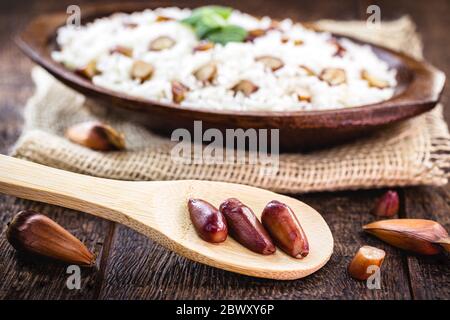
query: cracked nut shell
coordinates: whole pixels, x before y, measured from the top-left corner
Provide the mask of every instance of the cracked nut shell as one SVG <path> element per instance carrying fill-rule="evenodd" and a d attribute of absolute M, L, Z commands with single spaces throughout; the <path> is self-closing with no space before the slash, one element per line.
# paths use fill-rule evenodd
<path fill-rule="evenodd" d="M 83 266 L 93 266 L 95 263 L 95 255 L 88 250 L 85 245 L 65 229 L 55 222 L 46 216 L 30 210 L 26 210 L 18 213 L 9 225 L 6 234 L 8 242 L 17 250 L 43 256 L 68 263 Z"/>
<path fill-rule="evenodd" d="M 66 130 L 65 135 L 70 141 L 97 151 L 108 151 L 121 150 L 125 148 L 125 140 L 123 135 L 107 125 L 96 121 L 88 121 L 90 122 L 85 122 L 72 126 Z"/>

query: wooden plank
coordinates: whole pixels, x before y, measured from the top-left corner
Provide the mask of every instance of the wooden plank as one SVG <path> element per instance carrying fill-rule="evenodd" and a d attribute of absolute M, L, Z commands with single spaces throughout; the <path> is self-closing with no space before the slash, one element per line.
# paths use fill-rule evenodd
<path fill-rule="evenodd" d="M 386 263 L 383 282 L 381 290 L 368 290 L 363 284 L 350 279 L 346 272 L 347 264 L 360 245 L 375 241 L 359 233 L 361 224 L 371 221 L 367 212 L 373 201 L 373 193 L 366 193 L 362 196 L 357 193 L 349 193 L 336 198 L 334 194 L 307 196 L 322 213 L 330 225 L 336 238 L 336 252 L 328 265 L 321 271 L 305 279 L 291 282 L 283 282 L 257 279 L 234 274 L 191 262 L 168 251 L 142 236 L 122 226 L 118 227 L 106 275 L 104 286 L 101 291 L 100 298 L 117 299 L 123 298 L 136 299 L 262 299 L 341 298 L 359 298 L 363 299 L 384 298 L 396 298 L 405 299 L 410 297 L 407 279 L 401 255 L 392 254 L 392 250 L 381 243 L 376 244 L 386 249 L 392 258 Z M 356 18 L 355 1 L 329 2 L 303 1 L 285 1 L 281 7 L 277 2 L 251 3 L 235 2 L 241 10 L 263 8 L 261 14 L 269 14 L 275 17 L 282 17 L 286 15 L 299 20 L 312 20 L 322 18 Z M 361 210 L 367 213 L 361 216 Z M 226 2 L 233 6 L 234 2 Z"/>
<path fill-rule="evenodd" d="M 347 264 L 360 245 L 375 242 L 359 233 L 361 225 L 372 220 L 367 212 L 373 201 L 373 194 L 368 192 L 364 198 L 355 193 L 336 198 L 333 194 L 308 196 L 321 212 L 325 212 L 325 217 L 332 228 L 336 238 L 336 252 L 328 265 L 318 273 L 303 280 L 288 282 L 281 282 L 257 279 L 233 274 L 191 262 L 164 249 L 142 236 L 123 227 L 119 227 L 114 244 L 105 282 L 101 294 L 102 298 L 170 299 L 205 298 L 211 299 L 224 298 L 228 299 L 239 298 L 243 299 L 286 298 L 292 299 L 307 298 L 409 298 L 409 289 L 401 255 L 392 254 L 392 249 L 377 242 L 378 246 L 384 247 L 392 257 L 384 267 L 386 277 L 383 281 L 382 290 L 368 290 L 364 285 L 349 278 L 346 272 Z M 311 20 L 321 18 L 354 18 L 353 3 L 345 2 L 321 4 L 303 1 L 289 4 L 293 7 L 269 7 L 262 6 L 274 16 L 288 14 L 296 19 Z M 361 215 L 361 211 L 365 211 L 366 215 Z"/>
<path fill-rule="evenodd" d="M 441 255 L 430 257 L 420 256 L 411 254 L 407 256 L 407 261 L 410 272 L 412 292 L 414 299 L 448 299 L 450 296 L 450 261 L 447 256 Z M 431 219 L 440 223 L 448 230 L 450 230 L 450 188 L 419 187 L 421 188 L 410 188 L 405 190 L 405 207 L 406 217 L 411 218 Z"/>
<path fill-rule="evenodd" d="M 0 271 L 2 275 L 11 273 L 15 276 L 31 279 L 32 288 L 21 282 L 10 281 L 1 287 L 0 297 L 31 298 L 43 297 L 48 298 L 69 297 L 88 298 L 97 296 L 97 292 L 101 290 L 101 297 L 116 298 L 219 298 L 251 298 L 360 298 L 409 298 L 409 289 L 405 280 L 407 276 L 399 252 L 359 233 L 359 226 L 372 218 L 367 213 L 376 192 L 313 195 L 302 198 L 324 213 L 325 218 L 331 226 L 337 242 L 336 253 L 325 269 L 303 281 L 279 282 L 243 277 L 190 262 L 171 253 L 130 230 L 120 226 L 114 237 L 115 241 L 105 285 L 99 286 L 104 273 L 99 272 L 92 278 L 93 288 L 82 294 L 69 295 L 59 284 L 48 289 L 39 289 L 39 280 L 61 282 L 62 276 L 46 279 L 47 273 L 55 269 L 36 266 L 18 266 L 13 253 L 5 242 L 0 242 Z M 2 46 L 0 50 L 0 67 L 4 76 L 0 82 L 0 95 L 2 99 L 0 110 L 0 152 L 4 152 L 17 137 L 22 120 L 15 106 L 22 105 L 32 88 L 27 69 L 31 64 L 24 58 L 17 59 L 20 55 L 14 48 L 7 53 Z M 349 260 L 358 246 L 367 243 L 387 249 L 389 259 L 383 269 L 383 273 L 382 290 L 367 292 L 363 285 L 341 275 Z M 277 2 L 269 7 L 265 3 L 255 2 L 241 5 L 269 8 L 267 13 L 281 17 L 287 14 L 297 19 L 311 20 L 321 18 L 353 18 L 348 2 L 287 1 L 281 5 Z M 43 1 L 16 1 L 15 5 L 15 16 L 2 9 L 0 39 L 5 40 L 17 25 L 17 21 L 45 10 L 65 8 L 70 1 L 49 2 Z M 426 55 L 441 68 L 446 60 L 442 52 L 448 52 L 448 26 L 443 24 L 443 28 L 425 34 Z M 415 267 L 409 262 L 413 274 L 427 274 L 422 282 L 413 282 L 415 297 L 425 297 L 429 292 L 426 287 L 427 283 L 434 280 L 436 270 L 433 263 L 424 268 L 424 263 L 421 259 Z M 417 20 L 421 29 L 438 23 L 428 18 L 438 13 L 445 17 L 445 1 L 436 0 L 438 10 L 428 2 L 426 9 L 413 13 L 413 18 Z M 0 197 L 1 226 L 4 233 L 6 221 L 15 211 L 36 204 L 7 197 Z M 44 211 L 54 210 L 59 222 L 65 226 L 65 212 L 81 218 L 76 222 L 71 222 L 73 226 L 88 224 L 91 218 L 54 207 L 41 205 Z M 382 13 L 388 13 L 386 17 L 412 10 L 417 3 L 401 1 L 401 5 L 392 5 L 393 9 L 382 6 Z M 407 189 L 405 205 L 407 212 L 412 212 L 412 206 L 423 206 L 422 201 L 434 202 L 434 194 L 416 204 L 414 197 L 421 199 L 415 194 L 409 195 L 411 191 Z M 95 227 L 93 232 L 113 233 L 108 224 L 104 229 Z M 448 291 L 439 290 L 437 297 L 449 297 Z M 440 43 L 436 50 L 426 51 L 436 43 Z M 107 256 L 103 256 L 102 265 L 107 265 Z M 30 11 L 18 9 L 25 4 Z M 86 237 L 83 230 L 77 236 Z M 14 286 L 23 290 L 17 291 Z M 448 101 L 448 93 L 444 98 Z M 437 282 L 442 282 L 438 276 Z"/>
<path fill-rule="evenodd" d="M 12 36 L 12 26 L 7 24 L 14 20 L 14 16 L 11 17 L 7 15 L 8 11 L 0 14 L 0 42 L 6 44 L 0 47 L 0 73 L 3 77 L 0 77 L 0 110 L 1 114 L 0 131 L 0 153 L 7 153 L 9 149 L 19 136 L 21 128 L 23 124 L 22 113 L 22 107 L 25 102 L 27 97 L 31 95 L 32 91 L 32 86 L 29 71 L 31 65 L 12 43 L 10 39 Z"/>
<path fill-rule="evenodd" d="M 448 0 L 418 1 L 399 0 L 395 1 L 383 0 L 366 0 L 366 2 L 373 3 L 380 5 L 382 20 L 389 20 L 398 18 L 408 14 L 417 25 L 417 30 L 421 36 L 424 46 L 424 55 L 427 60 L 437 67 L 444 71 L 448 76 L 450 73 L 450 62 L 447 55 L 442 53 L 450 51 L 450 44 L 448 31 L 450 24 L 450 3 Z M 450 94 L 449 90 L 444 90 L 442 101 L 445 103 L 449 102 Z M 450 112 L 445 113 L 450 116 Z M 449 116 L 445 119 L 450 120 Z"/>
<path fill-rule="evenodd" d="M 104 245 L 111 237 L 112 223 L 70 210 L 18 199 L 0 194 L 0 273 L 2 277 L 0 284 L 0 299 L 90 299 L 98 296 L 104 268 L 98 268 L 106 265 L 107 258 L 102 253 L 109 247 Z M 67 276 L 65 265 L 46 260 L 33 259 L 26 255 L 17 253 L 6 240 L 5 235 L 7 224 L 16 212 L 25 209 L 34 209 L 47 214 L 84 242 L 92 250 L 99 255 L 97 268 L 91 269 L 81 269 L 81 290 L 69 290 L 66 285 Z M 53 2 L 23 1 L 14 1 L 0 11 L 0 42 L 6 45 L 0 46 L 0 98 L 0 153 L 7 153 L 20 134 L 23 124 L 22 111 L 26 101 L 33 91 L 33 85 L 29 74 L 32 64 L 18 49 L 11 40 L 15 32 L 26 22 L 29 17 L 39 13 L 43 9 L 36 4 L 41 3 L 57 3 Z"/>
<path fill-rule="evenodd" d="M 248 277 L 216 269 L 189 261 L 163 248 L 142 236 L 120 225 L 117 233 L 100 297 L 110 299 L 283 299 L 410 299 L 408 280 L 402 255 L 394 249 L 371 237 L 367 236 L 361 232 L 361 226 L 373 220 L 368 211 L 374 200 L 381 193 L 374 191 L 361 192 L 333 193 L 303 196 L 301 199 L 321 212 L 330 226 L 335 238 L 335 251 L 329 263 L 320 271 L 306 278 L 295 281 L 275 281 Z M 382 270 L 380 290 L 370 290 L 362 283 L 351 279 L 346 271 L 347 265 L 359 247 L 366 244 L 373 245 L 386 250 L 388 257 Z"/>
<path fill-rule="evenodd" d="M 412 7 L 410 1 L 402 0 L 398 1 L 376 1 L 380 7 L 384 18 L 395 18 L 408 13 L 416 23 L 424 41 L 424 52 L 426 59 L 442 70 L 448 75 L 450 74 L 450 62 L 447 55 L 442 53 L 450 51 L 450 44 L 448 32 L 450 25 L 448 17 L 450 13 L 450 2 L 445 0 L 427 1 L 415 1 Z M 410 274 L 410 280 L 413 299 L 448 299 L 450 295 L 450 271 L 448 258 L 442 257 L 424 257 L 412 255 L 407 255 L 407 262 Z M 450 201 L 449 185 L 445 188 L 436 188 L 430 187 L 410 188 L 404 189 L 404 216 L 408 218 L 418 218 L 431 219 L 441 223 L 450 231 L 449 205 Z M 450 100 L 450 93 L 447 86 L 442 98 L 443 104 L 448 104 Z M 446 108 L 444 113 L 448 124 L 450 120 L 450 110 Z"/>
<path fill-rule="evenodd" d="M 97 296 L 103 275 L 99 267 L 102 257 L 102 253 L 111 223 L 74 211 L 0 195 L 0 210 L 1 214 L 0 223 L 2 230 L 2 235 L 0 239 L 0 273 L 2 277 L 0 284 L 0 299 L 91 299 Z M 98 255 L 96 268 L 81 269 L 81 290 L 69 290 L 66 283 L 70 274 L 66 273 L 67 269 L 66 265 L 44 259 L 37 259 L 28 255 L 19 253 L 10 246 L 5 237 L 6 227 L 14 214 L 23 209 L 32 209 L 46 214 L 59 223 L 87 245 L 89 249 Z"/>

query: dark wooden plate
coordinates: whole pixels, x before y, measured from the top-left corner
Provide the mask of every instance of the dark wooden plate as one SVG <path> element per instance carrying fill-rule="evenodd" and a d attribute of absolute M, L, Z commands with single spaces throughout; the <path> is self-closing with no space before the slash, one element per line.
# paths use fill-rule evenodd
<path fill-rule="evenodd" d="M 377 55 L 398 71 L 397 79 L 398 83 L 394 97 L 384 102 L 356 107 L 322 111 L 294 111 L 281 112 L 259 111 L 244 112 L 224 110 L 224 111 L 184 108 L 178 105 L 137 98 L 93 85 L 90 81 L 78 75 L 51 59 L 50 52 L 55 49 L 55 37 L 57 28 L 66 23 L 67 13 L 56 13 L 38 17 L 29 23 L 16 40 L 23 52 L 61 81 L 70 87 L 96 100 L 107 108 L 118 110 L 131 119 L 142 121 L 151 129 L 162 134 L 170 134 L 175 128 L 185 128 L 192 130 L 194 120 L 201 120 L 203 129 L 212 128 L 224 129 L 231 128 L 280 129 L 280 148 L 285 151 L 309 149 L 332 145 L 364 135 L 391 124 L 420 114 L 433 108 L 439 100 L 445 81 L 445 75 L 427 62 L 416 60 L 404 54 L 377 45 L 369 44 Z M 117 4 L 84 8 L 82 12 L 82 23 L 117 12 L 131 12 L 145 9 L 171 5 L 171 1 L 160 1 L 147 4 Z M 257 16 L 259 12 L 250 12 Z"/>

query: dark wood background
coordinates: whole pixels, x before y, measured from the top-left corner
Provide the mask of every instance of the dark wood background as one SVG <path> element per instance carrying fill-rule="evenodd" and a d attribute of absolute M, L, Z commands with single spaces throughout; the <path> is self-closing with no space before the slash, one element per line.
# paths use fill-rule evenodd
<path fill-rule="evenodd" d="M 322 270 L 302 280 L 285 282 L 260 279 L 234 274 L 195 263 L 174 254 L 128 228 L 79 212 L 0 195 L 0 299 L 271 299 L 450 299 L 450 265 L 448 257 L 421 257 L 407 254 L 361 233 L 361 226 L 373 220 L 369 212 L 376 198 L 383 190 L 366 191 L 298 195 L 298 197 L 321 212 L 331 228 L 335 238 L 335 252 L 330 261 Z M 381 7 L 382 19 L 387 20 L 409 13 L 416 22 L 425 44 L 425 57 L 450 76 L 450 0 L 360 1 L 356 0 L 324 1 L 315 0 L 263 1 L 234 1 L 214 1 L 243 9 L 252 8 L 279 18 L 288 16 L 298 20 L 311 20 L 323 18 L 346 19 L 365 19 L 367 6 L 373 2 Z M 22 111 L 27 98 L 34 92 L 29 73 L 32 64 L 14 45 L 11 38 L 29 19 L 41 13 L 56 10 L 63 11 L 70 4 L 82 5 L 92 1 L 53 0 L 39 1 L 0 1 L 0 153 L 6 154 L 19 136 L 23 125 Z M 5 239 L 6 224 L 16 212 L 28 208 L 44 212 L 72 232 L 99 255 L 96 269 L 82 271 L 82 290 L 69 290 L 66 286 L 67 276 L 65 266 L 52 262 L 37 260 L 16 253 Z M 402 202 L 400 217 L 436 219 L 450 231 L 450 188 L 412 187 L 399 190 Z M 347 264 L 360 246 L 365 244 L 373 245 L 386 250 L 387 256 L 382 271 L 381 290 L 368 290 L 363 283 L 352 280 L 346 273 Z M 450 95 L 449 89 L 443 95 L 443 102 L 448 104 Z M 450 121 L 450 110 L 446 109 L 446 119 Z"/>

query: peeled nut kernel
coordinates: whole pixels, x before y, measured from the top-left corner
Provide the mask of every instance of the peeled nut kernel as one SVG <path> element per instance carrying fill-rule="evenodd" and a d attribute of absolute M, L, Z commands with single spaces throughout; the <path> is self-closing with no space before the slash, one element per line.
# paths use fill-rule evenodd
<path fill-rule="evenodd" d="M 295 91 L 295 93 L 297 96 L 298 101 L 303 102 L 311 102 L 312 97 L 310 91 L 304 88 L 297 88 Z"/>
<path fill-rule="evenodd" d="M 175 80 L 171 82 L 172 92 L 172 98 L 173 102 L 177 103 L 181 103 L 185 98 L 186 93 L 189 91 L 189 88 L 180 82 L 176 80 Z"/>
<path fill-rule="evenodd" d="M 399 197 L 397 192 L 395 191 L 387 191 L 376 203 L 376 204 L 372 212 L 375 216 L 382 217 L 391 217 L 397 214 L 399 210 Z"/>
<path fill-rule="evenodd" d="M 316 76 L 316 74 L 313 70 L 306 66 L 302 65 L 299 66 L 299 67 L 304 70 L 307 74 L 309 76 Z"/>
<path fill-rule="evenodd" d="M 136 60 L 133 64 L 131 68 L 131 77 L 140 81 L 141 83 L 151 78 L 153 74 L 154 70 L 154 67 L 150 64 L 146 62 L 140 60 Z"/>
<path fill-rule="evenodd" d="M 432 220 L 418 219 L 390 219 L 374 222 L 363 226 L 363 230 L 396 247 L 406 250 L 425 255 L 433 255 L 442 252 L 442 250 L 449 251 L 450 238 L 446 230 L 438 223 Z"/>
<path fill-rule="evenodd" d="M 104 151 L 121 150 L 125 148 L 125 140 L 123 134 L 119 133 L 111 127 L 102 123 L 94 121 L 90 121 L 75 125 L 67 129 L 65 134 L 68 139 L 73 142 L 97 151 Z"/>
<path fill-rule="evenodd" d="M 337 39 L 333 38 L 330 41 L 329 39 L 329 43 L 335 46 L 336 47 L 336 51 L 334 55 L 335 56 L 342 57 L 346 54 L 347 50 L 343 47 Z"/>
<path fill-rule="evenodd" d="M 280 21 L 276 20 L 273 19 L 270 24 L 269 28 L 267 29 L 272 30 L 279 30 L 281 26 L 281 25 Z"/>
<path fill-rule="evenodd" d="M 286 36 L 282 36 L 280 40 L 281 42 L 281 43 L 285 44 L 289 42 L 290 40 L 290 38 Z"/>
<path fill-rule="evenodd" d="M 88 79 L 92 79 L 95 75 L 99 74 L 99 72 L 97 69 L 97 64 L 95 60 L 91 60 L 87 65 L 82 68 L 76 70 L 77 73 L 83 76 Z"/>
<path fill-rule="evenodd" d="M 197 69 L 194 73 L 195 78 L 200 81 L 206 83 L 210 82 L 209 83 L 213 81 L 217 75 L 217 67 L 215 63 L 211 62 L 204 65 Z"/>
<path fill-rule="evenodd" d="M 335 86 L 343 84 L 347 82 L 345 70 L 337 68 L 325 68 L 320 75 L 320 79 L 323 81 L 327 82 L 330 86 Z"/>
<path fill-rule="evenodd" d="M 348 271 L 351 276 L 356 279 L 363 281 L 368 279 L 375 271 L 369 267 L 374 266 L 380 268 L 384 260 L 385 256 L 385 251 L 374 247 L 368 246 L 364 246 L 360 248 L 348 267 Z"/>
<path fill-rule="evenodd" d="M 202 51 L 206 51 L 211 49 L 214 48 L 215 44 L 213 42 L 205 41 L 207 42 L 202 42 L 198 44 L 198 45 L 194 47 L 193 51 L 195 52 Z"/>
<path fill-rule="evenodd" d="M 155 39 L 150 43 L 150 47 L 149 47 L 151 51 L 160 51 L 172 48 L 176 43 L 175 40 L 167 36 L 161 36 Z"/>
<path fill-rule="evenodd" d="M 6 234 L 8 242 L 17 250 L 44 256 L 71 264 L 83 266 L 93 266 L 95 263 L 95 255 L 88 250 L 85 245 L 65 229 L 49 218 L 36 212 L 30 210 L 26 210 L 18 213 L 9 225 Z"/>
<path fill-rule="evenodd" d="M 255 60 L 264 64 L 267 68 L 273 70 L 271 71 L 275 71 L 283 67 L 284 65 L 283 61 L 281 59 L 271 56 L 261 56 L 255 59 Z"/>
<path fill-rule="evenodd" d="M 124 22 L 123 25 L 125 28 L 134 29 L 139 26 L 137 25 L 139 24 L 132 22 Z"/>
<path fill-rule="evenodd" d="M 300 39 L 297 39 L 293 41 L 294 45 L 296 46 L 300 46 L 304 44 L 304 41 Z"/>
<path fill-rule="evenodd" d="M 244 95 L 248 97 L 249 96 L 253 93 L 257 91 L 260 88 L 251 82 L 252 81 L 246 80 L 242 80 L 236 84 L 232 89 L 235 93 L 240 92 L 244 94 Z"/>
<path fill-rule="evenodd" d="M 263 36 L 267 33 L 267 31 L 263 29 L 251 29 L 253 30 L 249 30 L 247 33 L 246 41 L 253 41 L 257 38 Z"/>
<path fill-rule="evenodd" d="M 111 54 L 116 53 L 118 53 L 128 57 L 132 57 L 133 55 L 133 50 L 130 48 L 123 46 L 118 45 L 110 51 Z"/>
<path fill-rule="evenodd" d="M 218 243 L 222 242 L 226 240 L 228 234 L 228 230 L 226 221 L 223 215 L 213 206 L 209 203 L 203 200 L 197 199 L 189 199 L 188 206 L 189 211 L 191 220 L 198 235 L 204 240 L 208 242 L 214 243 Z"/>
<path fill-rule="evenodd" d="M 219 210 L 225 217 L 228 225 L 230 235 L 237 241 L 250 250 L 265 255 L 269 255 L 274 253 L 276 249 L 269 235 L 255 215 L 252 210 L 235 198 L 230 198 L 221 204 Z"/>
<path fill-rule="evenodd" d="M 273 200 L 267 204 L 262 213 L 261 220 L 263 225 L 268 232 L 275 243 L 279 247 L 285 252 L 291 256 L 298 259 L 306 257 L 309 252 L 309 246 L 307 238 L 296 216 L 291 209 L 285 204 L 275 200 Z"/>
<path fill-rule="evenodd" d="M 174 19 L 170 17 L 164 16 L 157 16 L 156 20 L 154 21 L 158 22 L 162 22 L 173 21 Z"/>
<path fill-rule="evenodd" d="M 378 79 L 371 75 L 365 70 L 364 69 L 361 73 L 361 77 L 362 79 L 367 81 L 369 86 L 372 87 L 380 89 L 384 89 L 390 87 L 389 82 L 379 79 Z"/>

